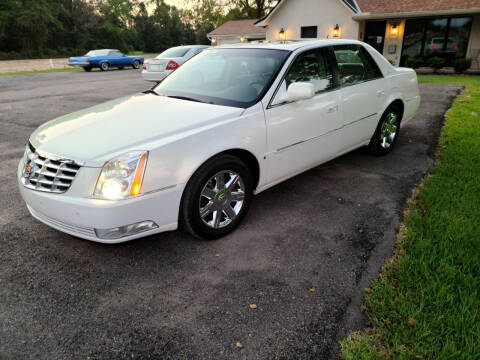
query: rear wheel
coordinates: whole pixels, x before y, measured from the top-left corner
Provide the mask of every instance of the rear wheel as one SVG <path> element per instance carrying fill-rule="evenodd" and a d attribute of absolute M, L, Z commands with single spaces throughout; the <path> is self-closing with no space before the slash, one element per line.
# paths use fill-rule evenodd
<path fill-rule="evenodd" d="M 109 64 L 106 62 L 102 62 L 100 65 L 101 72 L 102 71 L 107 71 L 109 68 Z"/>
<path fill-rule="evenodd" d="M 92 70 L 92 67 L 88 66 L 85 66 L 83 67 L 84 71 L 89 72 Z"/>
<path fill-rule="evenodd" d="M 385 112 L 380 120 L 376 130 L 368 146 L 369 151 L 373 154 L 379 156 L 387 154 L 392 150 L 396 143 L 399 135 L 401 114 L 400 109 L 396 106 L 390 106 Z"/>
<path fill-rule="evenodd" d="M 194 236 L 206 239 L 215 239 L 226 235 L 234 230 L 239 224 L 247 212 L 253 193 L 253 180 L 250 170 L 240 159 L 230 155 L 220 155 L 208 161 L 194 174 L 188 183 L 182 199 L 180 215 L 180 222 L 183 228 Z"/>
<path fill-rule="evenodd" d="M 133 63 L 133 68 L 135 69 L 139 69 L 140 65 L 140 62 L 137 60 L 136 59 Z"/>

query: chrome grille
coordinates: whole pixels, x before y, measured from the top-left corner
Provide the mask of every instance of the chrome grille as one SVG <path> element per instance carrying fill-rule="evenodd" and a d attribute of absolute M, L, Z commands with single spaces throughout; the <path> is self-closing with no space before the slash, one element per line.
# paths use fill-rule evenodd
<path fill-rule="evenodd" d="M 47 192 L 58 193 L 64 193 L 69 189 L 80 167 L 73 161 L 50 156 L 48 157 L 38 153 L 33 146 L 29 143 L 26 148 L 22 176 L 22 182 L 24 186 L 30 189 Z"/>

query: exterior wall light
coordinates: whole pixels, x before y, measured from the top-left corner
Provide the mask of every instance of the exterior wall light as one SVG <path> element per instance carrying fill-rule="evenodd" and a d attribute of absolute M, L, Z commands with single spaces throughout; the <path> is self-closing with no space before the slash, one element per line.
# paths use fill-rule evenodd
<path fill-rule="evenodd" d="M 396 37 L 398 34 L 398 25 L 396 24 L 392 24 L 391 26 L 391 30 L 390 32 L 392 37 Z"/>
<path fill-rule="evenodd" d="M 245 43 L 247 40 L 246 36 L 241 36 L 240 41 L 243 43 Z"/>
<path fill-rule="evenodd" d="M 336 24 L 333 30 L 333 37 L 337 38 L 340 37 L 341 31 L 341 30 L 338 24 Z"/>
<path fill-rule="evenodd" d="M 280 40 L 285 40 L 285 32 L 284 28 L 281 28 L 280 33 L 279 31 L 279 36 Z"/>
<path fill-rule="evenodd" d="M 216 38 L 212 38 L 211 41 L 211 45 L 213 46 L 217 45 L 217 39 Z"/>

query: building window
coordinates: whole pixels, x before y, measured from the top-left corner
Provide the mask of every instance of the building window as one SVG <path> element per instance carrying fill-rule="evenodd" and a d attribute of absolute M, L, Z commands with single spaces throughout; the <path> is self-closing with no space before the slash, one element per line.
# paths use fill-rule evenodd
<path fill-rule="evenodd" d="M 401 61 L 402 66 L 409 57 L 421 57 L 427 60 L 432 57 L 445 57 L 447 65 L 453 65 L 456 58 L 464 58 L 466 55 L 471 26 L 472 21 L 472 17 L 448 17 L 444 18 L 412 19 L 406 20 Z"/>
<path fill-rule="evenodd" d="M 301 27 L 301 38 L 317 38 L 317 26 L 308 26 L 306 27 Z"/>

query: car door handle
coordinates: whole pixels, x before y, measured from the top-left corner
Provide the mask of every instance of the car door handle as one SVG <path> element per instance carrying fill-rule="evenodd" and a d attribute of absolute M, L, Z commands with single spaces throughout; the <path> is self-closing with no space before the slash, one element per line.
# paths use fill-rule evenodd
<path fill-rule="evenodd" d="M 381 90 L 377 91 L 377 96 L 379 96 L 380 97 L 385 95 L 385 91 L 384 90 Z"/>
<path fill-rule="evenodd" d="M 337 111 L 338 111 L 338 105 L 333 106 L 327 108 L 327 113 L 333 113 Z"/>

